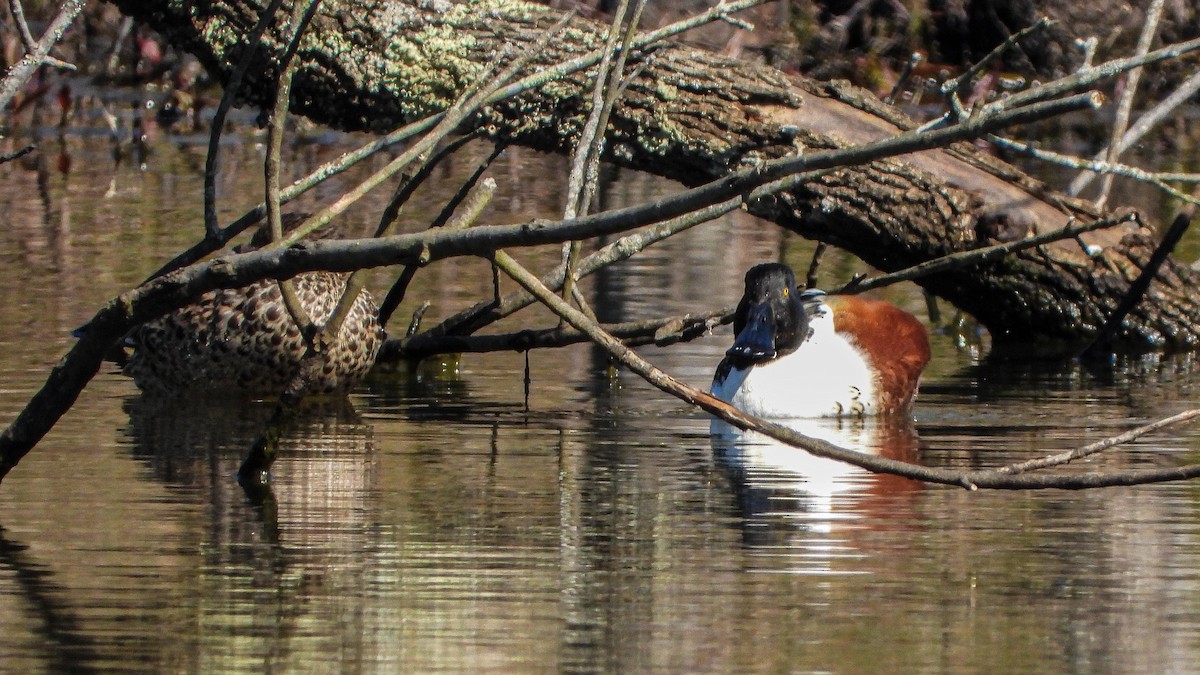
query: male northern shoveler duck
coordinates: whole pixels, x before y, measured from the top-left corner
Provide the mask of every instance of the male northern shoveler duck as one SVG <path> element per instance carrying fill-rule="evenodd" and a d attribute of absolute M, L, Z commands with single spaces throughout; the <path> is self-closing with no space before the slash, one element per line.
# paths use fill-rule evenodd
<path fill-rule="evenodd" d="M 717 397 L 753 415 L 763 417 L 809 417 L 856 416 L 908 412 L 915 397 L 920 375 L 931 355 L 927 331 L 915 317 L 889 303 L 852 296 L 828 296 L 820 291 L 797 292 L 795 275 L 787 265 L 771 263 L 755 266 L 746 273 L 745 291 L 734 315 L 735 341 L 716 370 L 711 391 Z"/>
<path fill-rule="evenodd" d="M 145 392 L 156 395 L 174 395 L 187 392 L 239 390 L 267 394 L 280 394 L 295 372 L 306 349 L 300 331 L 285 306 L 278 282 L 269 278 L 241 288 L 207 292 L 193 303 L 134 329 L 125 339 L 132 351 L 122 369 Z M 321 373 L 311 385 L 308 393 L 344 392 L 360 380 L 371 368 L 385 336 L 378 320 L 378 307 L 368 291 L 360 292 L 328 351 Z M 348 275 L 328 272 L 311 272 L 296 276 L 293 281 L 297 297 L 312 322 L 325 322 L 337 305 L 345 287 Z M 253 249 L 265 242 L 258 234 L 247 248 Z"/>

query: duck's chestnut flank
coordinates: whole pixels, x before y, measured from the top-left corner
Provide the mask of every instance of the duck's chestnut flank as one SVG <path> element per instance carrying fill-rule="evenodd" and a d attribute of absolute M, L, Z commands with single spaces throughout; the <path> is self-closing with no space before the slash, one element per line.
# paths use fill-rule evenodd
<path fill-rule="evenodd" d="M 825 300 L 833 312 L 835 333 L 844 336 L 867 360 L 879 383 L 880 413 L 902 412 L 910 408 L 917 393 L 920 377 L 930 358 L 930 344 L 927 331 L 916 317 L 886 301 L 852 296 L 830 296 Z"/>

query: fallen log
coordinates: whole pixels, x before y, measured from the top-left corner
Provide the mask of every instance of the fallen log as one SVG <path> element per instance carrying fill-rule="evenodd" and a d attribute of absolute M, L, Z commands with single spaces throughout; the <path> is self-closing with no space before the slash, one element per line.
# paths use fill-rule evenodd
<path fill-rule="evenodd" d="M 912 126 L 912 122 L 865 92 L 842 84 L 813 82 L 765 67 L 670 43 L 652 43 L 630 55 L 628 70 L 639 69 L 611 116 L 604 158 L 622 165 L 672 178 L 692 187 L 766 160 L 880 139 Z M 774 198 L 761 199 L 749 207 L 753 213 L 806 236 L 847 249 L 881 270 L 893 271 L 937 257 L 982 246 L 1013 233 L 1054 231 L 1071 221 L 1111 216 L 1056 192 L 971 145 L 945 147 L 832 171 Z M 364 3 L 332 0 L 322 3 L 300 46 L 292 90 L 292 110 L 335 128 L 384 132 L 443 108 L 472 82 L 472 76 L 513 44 L 527 44 L 562 15 L 554 9 L 507 0 L 461 3 L 413 0 Z M 1009 352 L 1072 353 L 1095 337 L 1155 249 L 1153 231 L 1139 224 L 1130 224 L 1029 250 L 997 261 L 941 272 L 918 280 L 922 286 L 974 316 L 991 332 L 995 349 Z M 243 58 L 241 37 L 258 20 L 259 5 L 239 0 L 187 3 L 114 0 L 121 10 L 156 29 L 177 47 L 193 53 L 220 80 Z M 555 79 L 536 90 L 490 107 L 471 121 L 502 140 L 554 152 L 570 151 L 586 118 L 589 77 L 584 71 Z M 1142 302 L 1130 312 L 1110 342 L 1118 350 L 1194 349 L 1200 342 L 1200 312 L 1196 275 L 1186 266 L 1168 258 Z M 251 61 L 240 92 L 246 103 L 268 107 L 274 96 L 278 62 L 289 33 L 286 5 Z M 578 17 L 530 67 L 534 71 L 603 47 L 605 29 Z"/>

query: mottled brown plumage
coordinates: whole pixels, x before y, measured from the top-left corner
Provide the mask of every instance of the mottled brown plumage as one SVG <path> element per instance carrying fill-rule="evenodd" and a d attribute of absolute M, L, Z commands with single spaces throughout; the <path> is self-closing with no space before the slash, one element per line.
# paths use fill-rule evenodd
<path fill-rule="evenodd" d="M 277 281 L 263 280 L 240 289 L 210 291 L 194 303 L 135 329 L 128 338 L 134 350 L 124 369 L 147 394 L 174 395 L 186 392 L 232 390 L 279 394 L 293 375 L 306 349 L 299 330 L 284 305 Z M 358 297 L 327 353 L 325 365 L 309 389 L 310 394 L 347 391 L 369 371 L 383 340 L 376 303 L 365 290 Z M 316 271 L 297 276 L 294 281 L 297 296 L 313 322 L 321 323 L 329 318 L 345 287 L 345 275 Z"/>

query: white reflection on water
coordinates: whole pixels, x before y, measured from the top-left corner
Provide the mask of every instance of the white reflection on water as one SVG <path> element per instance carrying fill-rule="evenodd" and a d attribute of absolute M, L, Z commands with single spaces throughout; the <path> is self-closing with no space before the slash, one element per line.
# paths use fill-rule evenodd
<path fill-rule="evenodd" d="M 889 497 L 918 488 L 918 484 L 891 476 L 878 476 L 851 464 L 817 456 L 755 432 L 745 432 L 716 421 L 711 441 L 716 459 L 729 476 L 745 517 L 746 545 L 760 553 L 785 558 L 784 566 L 772 565 L 764 570 L 814 574 L 853 574 L 862 572 L 837 563 L 861 557 L 848 533 L 860 528 L 856 521 L 878 517 L 878 511 L 872 512 L 872 497 Z M 917 433 L 910 417 L 858 419 L 782 419 L 772 420 L 810 437 L 862 453 L 912 462 L 917 457 Z"/>

